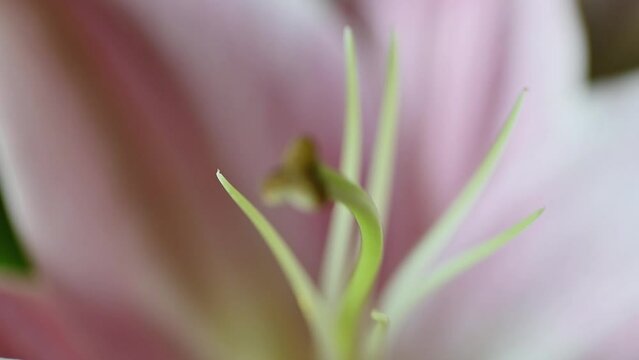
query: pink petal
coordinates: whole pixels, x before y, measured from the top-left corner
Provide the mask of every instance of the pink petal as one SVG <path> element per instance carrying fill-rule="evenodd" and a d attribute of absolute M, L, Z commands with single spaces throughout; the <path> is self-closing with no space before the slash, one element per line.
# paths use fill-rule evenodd
<path fill-rule="evenodd" d="M 61 300 L 40 282 L 32 281 L 18 285 L 18 279 L 11 280 L 4 278 L 0 290 L 0 356 L 21 359 L 45 360 L 58 359 L 70 360 L 77 359 L 167 359 L 185 358 L 185 353 L 177 348 L 175 344 L 151 326 L 151 321 L 137 313 L 125 313 L 126 309 L 89 309 L 96 304 L 81 303 L 69 295 Z"/>
<path fill-rule="evenodd" d="M 393 269 L 415 241 L 454 198 L 488 149 L 500 124 L 504 121 L 518 93 L 525 87 L 531 89 L 509 151 L 509 157 L 519 159 L 535 149 L 553 127 L 555 119 L 563 116 L 565 99 L 580 81 L 583 67 L 578 61 L 581 54 L 581 40 L 571 35 L 577 32 L 575 21 L 556 23 L 555 18 L 564 16 L 566 2 L 547 1 L 516 4 L 504 0 L 477 1 L 376 1 L 372 18 L 379 38 L 386 42 L 389 31 L 395 30 L 400 43 L 402 82 L 402 114 L 397 177 L 389 235 L 386 270 Z M 566 35 L 557 36 L 557 30 Z"/>
<path fill-rule="evenodd" d="M 584 65 L 576 61 L 582 56 L 575 9 L 566 2 L 542 2 L 514 4 L 512 36 L 520 41 L 511 43 L 509 65 L 513 72 L 512 79 L 531 77 L 531 90 L 519 125 L 505 160 L 481 202 L 456 238 L 454 252 L 487 238 L 541 206 L 547 207 L 543 217 L 520 238 L 487 262 L 447 287 L 421 309 L 402 332 L 394 349 L 394 357 L 405 359 L 467 359 L 575 359 L 586 357 L 634 315 L 639 301 L 639 290 L 634 279 L 639 269 L 636 259 L 637 245 L 634 236 L 639 195 L 634 184 L 639 174 L 634 158 L 638 130 L 635 122 L 600 116 L 600 107 L 587 91 L 585 79 L 578 76 Z"/>
<path fill-rule="evenodd" d="M 62 320 L 54 307 L 40 294 L 25 287 L 12 284 L 5 280 L 0 289 L 0 357 L 7 357 L 19 359 L 66 360 L 87 359 L 86 353 L 80 350 L 82 345 L 71 337 L 69 328 Z"/>
<path fill-rule="evenodd" d="M 4 189 L 28 249 L 59 297 L 79 306 L 68 310 L 87 330 L 99 350 L 129 338 L 142 345 L 165 341 L 155 333 L 168 333 L 198 354 L 209 357 L 219 349 L 238 355 L 296 359 L 309 353 L 308 336 L 289 289 L 259 237 L 214 179 L 215 168 L 222 168 L 229 179 L 255 198 L 258 182 L 292 135 L 315 129 L 326 146 L 340 141 L 322 134 L 340 130 L 340 90 L 340 37 L 324 25 L 305 8 L 276 17 L 263 17 L 264 12 L 282 9 L 253 7 L 254 2 L 220 4 L 198 1 L 176 4 L 168 1 L 94 2 L 63 0 L 52 2 L 23 1 L 0 4 L 0 39 L 5 50 L 0 58 L 0 110 L 0 150 Z M 306 260 L 319 257 L 321 217 L 288 222 L 283 230 Z M 151 320 L 152 328 L 125 323 L 133 316 Z M 291 213 L 279 211 L 278 224 Z M 293 24 L 301 26 L 296 34 L 289 31 Z M 334 159 L 338 149 L 329 147 Z"/>

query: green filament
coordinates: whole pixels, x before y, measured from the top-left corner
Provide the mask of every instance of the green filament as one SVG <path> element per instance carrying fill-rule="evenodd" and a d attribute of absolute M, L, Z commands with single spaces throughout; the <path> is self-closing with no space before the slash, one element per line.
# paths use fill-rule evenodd
<path fill-rule="evenodd" d="M 361 112 L 356 48 L 351 29 L 347 27 L 344 32 L 344 47 L 346 71 L 345 82 L 345 102 L 344 133 L 342 143 L 342 151 L 340 165 L 340 171 L 347 179 L 357 184 L 359 180 L 361 164 Z M 322 290 L 330 303 L 334 304 L 338 301 L 346 280 L 348 258 L 353 221 L 346 207 L 340 204 L 336 204 L 331 217 L 324 261 L 322 265 L 320 278 Z"/>
<path fill-rule="evenodd" d="M 367 190 L 377 207 L 382 224 L 385 224 L 388 218 L 388 211 L 394 171 L 394 165 L 396 132 L 399 108 L 399 79 L 397 41 L 395 36 L 393 36 L 389 48 L 387 58 L 387 69 L 385 90 L 383 100 L 381 107 L 376 140 L 374 147 L 370 170 L 368 175 Z"/>
<path fill-rule="evenodd" d="M 371 313 L 371 318 L 374 323 L 372 328 L 366 341 L 363 352 L 365 360 L 380 360 L 384 358 L 385 346 L 390 320 L 387 315 L 377 310 L 373 310 Z"/>
<path fill-rule="evenodd" d="M 353 273 L 340 299 L 335 313 L 336 329 L 336 341 L 343 359 L 351 359 L 356 348 L 358 326 L 360 318 L 380 268 L 383 254 L 383 237 L 382 230 L 375 206 L 366 192 L 337 172 L 319 163 L 314 152 L 315 147 L 309 138 L 300 138 L 289 147 L 283 166 L 275 171 L 265 182 L 264 190 L 266 198 L 273 200 L 287 200 L 309 204 L 314 201 L 331 199 L 344 205 L 351 213 L 359 226 L 361 238 L 359 254 Z"/>
<path fill-rule="evenodd" d="M 253 224 L 262 236 L 278 263 L 289 283 L 300 307 L 315 338 L 317 345 L 321 348 L 320 352 L 326 354 L 327 359 L 335 359 L 333 341 L 330 337 L 330 326 L 326 319 L 325 309 L 322 298 L 308 275 L 279 233 L 253 205 L 218 171 L 217 178 L 233 200 Z"/>
<path fill-rule="evenodd" d="M 353 274 L 343 295 L 340 308 L 338 324 L 338 345 L 347 359 L 351 359 L 355 350 L 357 338 L 357 332 L 360 318 L 380 268 L 383 254 L 383 237 L 382 230 L 375 206 L 369 196 L 360 188 L 329 168 L 323 166 L 320 172 L 328 193 L 334 200 L 342 203 L 350 210 L 359 226 L 361 239 L 359 254 Z"/>
<path fill-rule="evenodd" d="M 318 159 L 315 147 L 309 137 L 296 140 L 286 153 L 282 166 L 270 174 L 264 183 L 263 196 L 268 203 L 287 202 L 302 209 L 316 209 L 333 199 L 335 203 L 320 279 L 321 293 L 317 288 L 280 235 L 258 210 L 218 172 L 218 179 L 231 197 L 258 230 L 275 257 L 290 285 L 315 339 L 320 357 L 327 360 L 381 360 L 385 353 L 390 321 L 397 325 L 421 301 L 443 286 L 493 254 L 531 225 L 541 214 L 543 210 L 537 211 L 493 238 L 463 252 L 427 273 L 449 243 L 451 237 L 467 215 L 491 177 L 504 150 L 523 100 L 524 92 L 520 95 L 512 111 L 493 145 L 476 171 L 455 201 L 401 264 L 382 293 L 380 304 L 383 312 L 375 310 L 371 314 L 372 322 L 365 337 L 360 339 L 359 332 L 362 327 L 362 315 L 367 306 L 382 263 L 384 242 L 382 226 L 388 217 L 394 165 L 397 120 L 399 109 L 399 80 L 397 46 L 394 36 L 389 47 L 385 91 L 379 117 L 378 130 L 367 180 L 368 194 L 358 184 L 361 165 L 361 113 L 355 44 L 351 30 L 347 28 L 344 32 L 344 46 L 346 67 L 344 131 L 340 172 L 327 167 Z M 354 217 L 360 232 L 359 251 L 351 273 L 348 266 L 353 219 L 349 215 Z"/>
<path fill-rule="evenodd" d="M 501 248 L 519 235 L 541 216 L 544 210 L 539 209 L 516 224 L 505 230 L 493 238 L 477 245 L 465 251 L 459 255 L 448 260 L 428 274 L 422 282 L 421 286 L 415 289 L 412 298 L 412 303 L 405 307 L 403 311 L 408 311 L 437 290 L 482 261 L 496 253 Z M 395 313 L 395 319 L 399 320 L 405 317 L 407 313 Z"/>
<path fill-rule="evenodd" d="M 460 194 L 443 215 L 410 253 L 397 270 L 382 294 L 382 308 L 394 320 L 398 314 L 407 313 L 415 301 L 416 289 L 420 289 L 423 281 L 423 273 L 437 258 L 445 248 L 452 235 L 469 212 L 483 190 L 494 171 L 505 149 L 507 141 L 512 131 L 522 104 L 525 92 L 524 90 L 518 98 L 507 120 L 503 126 L 495 142 L 474 174 Z"/>

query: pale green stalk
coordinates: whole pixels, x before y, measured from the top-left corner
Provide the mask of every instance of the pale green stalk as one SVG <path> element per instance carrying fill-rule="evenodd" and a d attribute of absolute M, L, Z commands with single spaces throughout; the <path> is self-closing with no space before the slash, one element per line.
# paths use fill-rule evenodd
<path fill-rule="evenodd" d="M 349 360 L 353 358 L 356 349 L 358 326 L 361 315 L 378 274 L 383 255 L 383 235 L 376 208 L 368 194 L 359 187 L 346 179 L 336 172 L 324 166 L 320 166 L 319 175 L 330 197 L 336 201 L 344 204 L 351 212 L 359 226 L 361 239 L 358 259 L 352 276 L 348 283 L 341 301 L 338 322 L 337 337 L 342 359 Z"/>
<path fill-rule="evenodd" d="M 399 314 L 405 313 L 415 299 L 416 289 L 420 289 L 423 283 L 424 273 L 434 262 L 448 243 L 455 230 L 459 227 L 462 221 L 467 215 L 481 193 L 494 171 L 504 151 L 507 141 L 516 121 L 524 97 L 525 91 L 519 96 L 509 116 L 492 147 L 472 177 L 459 195 L 443 215 L 410 253 L 396 271 L 382 294 L 382 309 L 393 320 Z"/>
<path fill-rule="evenodd" d="M 389 317 L 385 314 L 374 309 L 371 314 L 371 318 L 374 323 L 369 335 L 366 340 L 363 351 L 364 359 L 369 360 L 380 360 L 384 358 L 386 340 L 390 321 Z"/>
<path fill-rule="evenodd" d="M 286 200 L 302 208 L 313 209 L 331 199 L 335 200 L 336 208 L 333 212 L 326 253 L 321 274 L 322 289 L 327 298 L 323 297 L 281 237 L 258 210 L 218 172 L 218 178 L 228 193 L 260 232 L 283 271 L 315 338 L 320 356 L 328 360 L 353 360 L 362 354 L 367 359 L 379 359 L 383 356 L 390 318 L 397 323 L 414 305 L 445 284 L 492 254 L 530 225 L 542 212 L 536 212 L 494 238 L 479 245 L 446 262 L 425 278 L 422 272 L 430 267 L 447 245 L 452 234 L 457 229 L 487 183 L 501 156 L 523 100 L 522 92 L 493 146 L 473 176 L 458 197 L 398 269 L 382 295 L 381 302 L 383 312 L 375 311 L 371 314 L 374 322 L 362 347 L 359 343 L 360 320 L 379 272 L 383 255 L 383 239 L 382 224 L 387 218 L 393 174 L 399 97 L 396 41 L 393 37 L 389 51 L 386 85 L 370 172 L 367 180 L 371 197 L 357 185 L 361 163 L 361 118 L 355 46 L 351 31 L 347 28 L 344 34 L 344 43 L 346 66 L 346 98 L 343 149 L 339 173 L 321 164 L 316 156 L 313 143 L 309 138 L 303 138 L 294 143 L 287 153 L 283 166 L 272 173 L 265 183 L 264 194 L 267 201 L 274 203 Z M 348 282 L 344 284 L 348 275 L 347 264 L 352 223 L 347 211 L 353 215 L 360 229 L 360 246 L 355 266 Z"/>
<path fill-rule="evenodd" d="M 408 300 L 405 306 L 401 309 L 403 312 L 395 311 L 394 319 L 400 321 L 407 313 L 412 308 L 437 290 L 485 259 L 492 255 L 530 226 L 535 221 L 542 215 L 543 209 L 535 211 L 535 212 L 491 239 L 479 244 L 448 260 L 426 276 L 421 285 L 415 290 L 412 298 Z"/>
<path fill-rule="evenodd" d="M 350 360 L 354 358 L 357 347 L 359 321 L 380 268 L 383 254 L 383 235 L 375 206 L 366 192 L 337 172 L 317 162 L 313 144 L 306 138 L 302 138 L 293 144 L 289 150 L 283 167 L 273 173 L 264 189 L 266 198 L 286 200 L 300 203 L 299 199 L 306 198 L 302 203 L 308 204 L 324 198 L 318 194 L 325 194 L 325 199 L 332 199 L 346 206 L 354 217 L 360 229 L 361 240 L 359 254 L 353 273 L 339 302 L 334 311 L 322 312 L 324 303 L 308 276 L 286 244 L 275 230 L 259 212 L 218 172 L 218 177 L 227 191 L 254 224 L 264 238 L 283 270 L 312 329 L 317 329 L 320 336 L 319 341 L 325 341 L 325 323 L 331 323 L 333 332 L 332 340 L 336 344 L 339 354 L 337 358 L 341 360 Z"/>
<path fill-rule="evenodd" d="M 346 69 L 345 74 L 345 106 L 344 129 L 340 166 L 341 173 L 349 180 L 357 184 L 359 180 L 361 164 L 361 112 L 356 48 L 351 29 L 347 27 L 344 32 L 344 48 Z M 322 290 L 329 303 L 337 303 L 346 279 L 346 271 L 352 231 L 353 221 L 346 207 L 340 204 L 336 204 L 332 213 L 328 235 L 325 255 L 321 270 L 320 282 Z"/>
<path fill-rule="evenodd" d="M 321 296 L 308 275 L 279 233 L 257 209 L 218 171 L 217 176 L 221 184 L 233 200 L 249 219 L 261 235 L 280 266 L 292 289 L 299 306 L 315 338 L 320 353 L 324 354 L 327 360 L 336 358 L 334 345 L 330 333 L 330 324 L 327 317 L 325 305 Z"/>
<path fill-rule="evenodd" d="M 397 124 L 399 108 L 399 79 L 397 42 L 394 35 L 391 40 L 390 46 L 387 57 L 387 67 L 385 91 L 381 107 L 377 133 L 371 164 L 367 180 L 367 190 L 377 207 L 382 224 L 386 223 L 388 219 L 388 211 L 394 171 L 395 145 Z"/>

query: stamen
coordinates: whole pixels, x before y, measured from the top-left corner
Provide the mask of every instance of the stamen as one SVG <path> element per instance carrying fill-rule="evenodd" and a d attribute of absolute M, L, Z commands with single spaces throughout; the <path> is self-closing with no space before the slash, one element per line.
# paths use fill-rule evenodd
<path fill-rule="evenodd" d="M 293 293 L 314 337 L 320 353 L 325 354 L 327 359 L 336 359 L 336 351 L 332 337 L 332 326 L 325 313 L 326 309 L 324 301 L 307 273 L 281 236 L 255 206 L 249 201 L 218 171 L 217 176 L 219 181 L 232 199 L 257 229 L 270 249 L 291 286 Z"/>
<path fill-rule="evenodd" d="M 348 179 L 357 184 L 359 180 L 361 167 L 362 135 L 361 124 L 361 107 L 360 102 L 356 47 L 352 32 L 349 27 L 344 30 L 345 78 L 345 103 L 344 126 L 340 164 L 340 172 Z M 322 290 L 330 304 L 336 304 L 344 288 L 348 273 L 347 268 L 351 247 L 353 220 L 347 208 L 337 203 L 331 215 L 324 259 L 321 270 L 320 281 Z"/>
<path fill-rule="evenodd" d="M 513 129 L 523 101 L 526 89 L 519 96 L 497 138 L 486 156 L 462 191 L 442 216 L 422 238 L 395 272 L 382 294 L 382 309 L 396 321 L 401 321 L 401 314 L 406 314 L 418 300 L 417 291 L 421 288 L 423 283 L 424 271 L 429 268 L 449 243 L 452 235 L 457 230 L 487 184 L 505 150 L 507 141 Z"/>
<path fill-rule="evenodd" d="M 361 358 L 375 360 L 383 358 L 389 330 L 389 317 L 397 324 L 419 302 L 436 290 L 494 253 L 532 224 L 541 214 L 541 209 L 495 237 L 468 250 L 444 263 L 429 274 L 424 274 L 446 247 L 451 237 L 483 190 L 503 153 L 523 99 L 522 92 L 492 148 L 458 197 L 397 270 L 382 294 L 380 304 L 385 313 L 375 310 L 370 314 L 374 323 L 360 347 L 358 334 L 361 318 L 378 275 L 383 257 L 383 236 L 382 225 L 387 216 L 393 173 L 393 164 L 399 96 L 396 42 L 393 38 L 389 51 L 386 87 L 368 181 L 371 197 L 357 183 L 361 163 L 361 128 L 355 47 L 350 30 L 346 29 L 344 35 L 347 68 L 345 130 L 340 173 L 322 164 L 317 155 L 313 141 L 308 136 L 296 140 L 286 152 L 282 166 L 270 174 L 264 183 L 262 195 L 267 203 L 276 204 L 287 202 L 302 210 L 315 210 L 333 199 L 336 203 L 321 278 L 323 295 L 317 288 L 281 236 L 258 210 L 218 172 L 218 179 L 231 197 L 259 231 L 285 274 L 313 335 L 321 358 L 329 360 L 351 360 Z M 361 238 L 358 257 L 349 281 L 346 263 L 352 221 L 345 213 L 345 208 L 351 213 L 359 227 Z"/>
<path fill-rule="evenodd" d="M 358 186 L 350 182 L 334 171 L 326 167 L 321 167 L 320 175 L 326 186 L 330 197 L 348 207 L 355 218 L 360 230 L 360 250 L 353 274 L 347 286 L 342 298 L 338 323 L 338 334 L 339 346 L 346 359 L 351 359 L 353 353 L 356 349 L 357 331 L 361 314 L 366 304 L 371 290 L 377 278 L 383 255 L 383 233 L 376 209 L 370 197 Z"/>
<path fill-rule="evenodd" d="M 316 154 L 315 145 L 311 139 L 307 137 L 303 137 L 293 142 L 285 154 L 283 165 L 271 173 L 264 182 L 262 194 L 265 202 L 271 205 L 277 205 L 283 202 L 287 202 L 298 209 L 307 211 L 314 210 L 326 203 L 328 199 L 324 185 L 318 175 L 319 164 Z"/>
<path fill-rule="evenodd" d="M 365 191 L 335 171 L 319 163 L 314 152 L 315 148 L 307 137 L 295 141 L 286 156 L 285 164 L 266 180 L 265 188 L 271 198 L 297 202 L 300 198 L 313 200 L 329 198 L 346 206 L 355 218 L 360 230 L 361 240 L 359 254 L 352 277 L 347 285 L 336 314 L 337 320 L 337 342 L 344 359 L 351 359 L 356 348 L 358 326 L 361 315 L 377 276 L 381 264 L 383 252 L 383 238 L 381 226 L 376 209 L 371 199 Z M 319 200 L 312 204 L 319 205 Z"/>
<path fill-rule="evenodd" d="M 383 359 L 385 351 L 387 334 L 390 321 L 389 317 L 385 314 L 377 310 L 373 310 L 371 313 L 371 318 L 374 322 L 372 329 L 371 329 L 365 344 L 364 351 L 364 358 L 368 360 L 378 360 Z"/>
<path fill-rule="evenodd" d="M 383 100 L 380 110 L 376 139 L 367 180 L 367 190 L 377 207 L 383 226 L 388 219 L 388 211 L 391 197 L 392 183 L 394 175 L 394 164 L 396 148 L 395 144 L 399 109 L 399 80 L 398 53 L 396 37 L 393 35 L 388 49 L 386 81 Z"/>

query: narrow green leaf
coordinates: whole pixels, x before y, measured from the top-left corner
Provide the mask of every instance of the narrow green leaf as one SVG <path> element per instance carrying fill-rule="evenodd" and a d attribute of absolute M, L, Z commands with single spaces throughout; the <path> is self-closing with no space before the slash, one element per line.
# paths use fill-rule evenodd
<path fill-rule="evenodd" d="M 344 31 L 344 47 L 346 71 L 345 80 L 345 105 L 344 128 L 340 166 L 340 171 L 346 178 L 355 183 L 359 183 L 361 163 L 361 107 L 360 102 L 356 47 L 351 29 L 347 27 Z M 347 272 L 346 270 L 350 246 L 349 242 L 352 233 L 353 221 L 346 207 L 341 204 L 336 204 L 332 213 L 323 265 L 322 265 L 320 279 L 322 290 L 330 303 L 337 301 L 344 286 Z"/>
<path fill-rule="evenodd" d="M 24 275 L 30 275 L 33 271 L 33 266 L 26 254 L 15 232 L 14 231 L 1 194 L 0 195 L 0 271 L 6 271 L 17 274 Z"/>
<path fill-rule="evenodd" d="M 415 297 L 416 289 L 419 289 L 424 275 L 424 271 L 430 267 L 447 245 L 452 235 L 467 215 L 483 190 L 494 171 L 505 149 L 506 144 L 518 116 L 523 101 L 525 89 L 519 96 L 507 120 L 503 126 L 495 142 L 480 165 L 459 195 L 442 216 L 422 238 L 396 271 L 382 295 L 382 308 L 392 319 L 398 319 L 397 314 L 402 313 L 409 307 Z"/>
<path fill-rule="evenodd" d="M 385 224 L 387 220 L 394 167 L 396 132 L 399 108 L 399 79 L 397 45 L 396 37 L 393 35 L 390 45 L 387 57 L 387 69 L 385 91 L 381 107 L 376 140 L 374 146 L 372 159 L 367 181 L 367 190 L 377 207 L 382 224 Z"/>
<path fill-rule="evenodd" d="M 397 314 L 400 318 L 404 316 L 411 306 L 415 306 L 437 290 L 468 270 L 477 264 L 488 258 L 521 233 L 540 217 L 544 210 L 543 208 L 535 212 L 491 239 L 475 246 L 456 256 L 435 269 L 426 279 L 424 283 L 415 292 L 412 301 L 404 311 L 405 312 Z"/>

